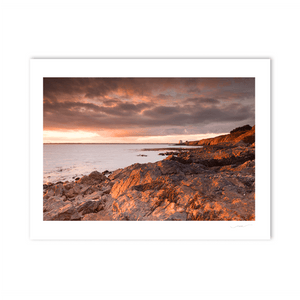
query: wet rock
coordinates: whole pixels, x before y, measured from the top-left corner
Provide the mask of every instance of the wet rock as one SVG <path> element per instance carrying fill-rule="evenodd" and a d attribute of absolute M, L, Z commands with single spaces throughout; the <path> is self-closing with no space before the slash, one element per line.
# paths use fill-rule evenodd
<path fill-rule="evenodd" d="M 48 184 L 43 184 L 43 190 L 47 190 L 51 188 L 52 186 L 53 188 L 53 184 L 51 183 L 46 183 Z"/>
<path fill-rule="evenodd" d="M 101 173 L 104 175 L 109 175 L 113 172 L 111 172 L 107 170 L 105 170 L 105 171 Z"/>

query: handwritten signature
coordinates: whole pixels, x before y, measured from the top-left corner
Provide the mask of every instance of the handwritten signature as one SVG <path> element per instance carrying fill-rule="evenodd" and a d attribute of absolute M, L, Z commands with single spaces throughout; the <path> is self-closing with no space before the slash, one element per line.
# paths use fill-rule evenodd
<path fill-rule="evenodd" d="M 232 228 L 236 228 L 243 227 L 252 226 L 252 224 L 249 224 L 245 225 L 241 225 L 229 226 Z"/>

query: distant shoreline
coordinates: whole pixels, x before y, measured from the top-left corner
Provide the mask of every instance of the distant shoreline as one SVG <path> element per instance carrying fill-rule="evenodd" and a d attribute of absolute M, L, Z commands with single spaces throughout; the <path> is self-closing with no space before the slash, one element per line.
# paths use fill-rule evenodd
<path fill-rule="evenodd" d="M 228 135 L 199 141 L 191 142 L 203 147 L 179 149 L 175 147 L 177 153 L 172 152 L 172 148 L 167 148 L 170 152 L 162 153 L 166 158 L 160 161 L 152 163 L 136 163 L 124 168 L 118 169 L 112 172 L 108 171 L 100 172 L 94 171 L 88 175 L 80 176 L 71 182 L 57 182 L 53 184 L 43 186 L 44 193 L 43 200 L 43 221 L 61 220 L 70 221 L 193 221 L 255 221 L 255 126 L 238 128 Z"/>
<path fill-rule="evenodd" d="M 167 150 L 172 151 L 182 151 L 186 150 L 187 151 L 199 149 L 204 147 L 202 146 L 194 146 L 176 144 L 173 146 L 184 146 L 188 148 L 154 148 L 150 149 L 152 148 L 147 149 L 147 148 L 140 150 L 143 151 L 169 151 Z M 191 148 L 192 147 L 194 148 Z"/>
<path fill-rule="evenodd" d="M 71 144 L 82 145 L 90 145 L 94 144 L 99 145 L 114 145 L 114 144 L 118 145 L 118 144 L 122 145 L 126 144 L 131 145 L 135 145 L 152 144 L 159 144 L 163 145 L 168 144 L 176 145 L 180 145 L 182 144 L 168 143 L 43 143 L 43 145 L 62 145 L 67 144 L 67 145 Z"/>

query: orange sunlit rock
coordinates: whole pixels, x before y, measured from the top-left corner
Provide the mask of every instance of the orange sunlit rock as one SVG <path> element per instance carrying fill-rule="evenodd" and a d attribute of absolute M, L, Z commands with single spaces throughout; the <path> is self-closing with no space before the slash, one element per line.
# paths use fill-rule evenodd
<path fill-rule="evenodd" d="M 186 221 L 255 221 L 255 127 L 240 129 L 226 136 L 217 137 L 213 139 L 198 141 L 192 143 L 203 144 L 203 148 L 192 149 L 173 152 L 165 159 L 159 162 L 144 164 L 135 164 L 126 168 L 117 170 L 107 177 L 96 171 L 73 182 L 44 185 L 44 220 L 134 220 L 145 221 L 149 220 Z"/>

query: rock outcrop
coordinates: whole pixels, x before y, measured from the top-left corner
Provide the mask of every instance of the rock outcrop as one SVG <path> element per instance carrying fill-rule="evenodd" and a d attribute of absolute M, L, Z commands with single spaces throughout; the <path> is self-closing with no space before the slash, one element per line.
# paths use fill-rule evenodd
<path fill-rule="evenodd" d="M 245 126 L 237 128 L 231 131 L 230 134 L 220 136 L 213 138 L 205 139 L 198 141 L 194 141 L 183 143 L 186 145 L 194 146 L 197 145 L 201 146 L 206 145 L 225 145 L 229 146 L 239 144 L 237 143 L 243 144 L 241 143 L 248 144 L 253 144 L 255 141 L 255 126 L 252 127 L 248 125 L 245 125 Z"/>
<path fill-rule="evenodd" d="M 123 220 L 136 221 L 165 220 L 169 221 L 190 220 L 255 220 L 255 128 L 243 128 L 232 132 L 228 135 L 196 142 L 204 148 L 172 153 L 163 160 L 155 163 L 135 164 L 126 168 L 103 174 L 96 171 L 73 182 L 60 183 L 44 186 L 44 220 L 68 220 L 72 221 L 109 220 Z"/>

